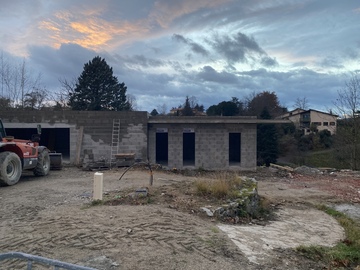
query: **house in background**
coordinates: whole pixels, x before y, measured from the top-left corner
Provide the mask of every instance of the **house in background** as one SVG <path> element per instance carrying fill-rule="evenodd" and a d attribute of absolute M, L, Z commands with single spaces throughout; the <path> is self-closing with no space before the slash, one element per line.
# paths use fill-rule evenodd
<path fill-rule="evenodd" d="M 336 133 L 337 120 L 338 116 L 333 114 L 319 111 L 311 109 L 307 110 L 302 109 L 298 108 L 280 116 L 280 118 L 284 120 L 288 120 L 292 121 L 297 129 L 303 130 L 305 135 L 306 135 L 312 132 L 311 129 L 312 127 L 316 127 L 318 131 L 327 130 L 332 134 Z"/>

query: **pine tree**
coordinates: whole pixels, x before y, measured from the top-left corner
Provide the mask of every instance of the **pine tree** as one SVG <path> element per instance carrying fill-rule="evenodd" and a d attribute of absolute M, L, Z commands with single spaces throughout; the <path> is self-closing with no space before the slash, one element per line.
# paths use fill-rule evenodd
<path fill-rule="evenodd" d="M 158 111 L 155 109 L 153 109 L 150 114 L 152 116 L 154 116 L 159 115 Z"/>
<path fill-rule="evenodd" d="M 193 110 L 190 105 L 189 97 L 187 95 L 186 99 L 182 112 L 182 116 L 194 116 L 194 114 Z"/>
<path fill-rule="evenodd" d="M 98 56 L 97 56 L 84 65 L 84 69 L 78 79 L 73 92 L 69 93 L 69 101 L 68 105 L 74 110 L 102 111 L 106 110 L 115 111 L 123 111 L 130 110 L 131 106 L 127 100 L 126 93 L 127 88 L 124 83 L 119 83 L 117 78 L 113 74 L 112 68 L 107 64 L 105 60 Z"/>

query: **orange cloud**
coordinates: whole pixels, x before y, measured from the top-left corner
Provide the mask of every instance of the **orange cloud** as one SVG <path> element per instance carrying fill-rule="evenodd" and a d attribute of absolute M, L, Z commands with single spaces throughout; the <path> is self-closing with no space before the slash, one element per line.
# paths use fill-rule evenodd
<path fill-rule="evenodd" d="M 157 21 L 160 26 L 166 29 L 170 23 L 175 19 L 187 14 L 194 12 L 202 8 L 215 7 L 223 4 L 234 0 L 199 0 L 195 1 L 191 0 L 186 0 L 177 3 L 177 4 L 171 1 L 159 1 L 155 2 L 155 6 L 152 13 L 150 17 Z"/>
<path fill-rule="evenodd" d="M 133 24 L 123 21 L 112 22 L 101 19 L 96 16 L 100 12 L 96 11 L 84 11 L 82 15 L 78 13 L 75 15 L 69 12 L 62 11 L 55 14 L 53 20 L 42 21 L 39 25 L 40 29 L 44 30 L 44 41 L 47 43 L 51 43 L 52 46 L 57 47 L 64 43 L 74 43 L 90 49 L 103 49 L 112 45 L 110 44 L 121 44 L 135 37 L 138 37 L 149 31 L 148 29 L 138 22 Z"/>
<path fill-rule="evenodd" d="M 87 48 L 93 48 L 95 49 L 102 45 L 106 45 L 107 43 L 112 37 L 111 33 L 102 25 L 93 20 L 89 20 L 84 22 L 72 22 L 70 25 L 76 34 L 77 38 L 74 39 L 73 42 Z"/>
<path fill-rule="evenodd" d="M 102 49 L 110 49 L 114 46 L 118 46 L 133 40 L 142 39 L 151 33 L 153 35 L 157 34 L 150 31 L 155 22 L 163 28 L 166 28 L 174 19 L 206 7 L 213 7 L 233 0 L 185 0 L 176 5 L 172 2 L 164 1 L 159 1 L 155 2 L 154 8 L 149 17 L 135 22 L 131 22 L 119 20 L 115 21 L 109 21 L 100 17 L 105 11 L 106 6 L 89 9 L 80 6 L 77 10 L 69 11 L 60 11 L 56 13 L 49 19 L 39 23 L 39 28 L 43 30 L 41 37 L 43 43 L 54 47 L 58 47 L 64 43 L 74 43 L 87 48 L 95 50 Z"/>
<path fill-rule="evenodd" d="M 61 30 L 57 27 L 56 26 L 56 25 L 50 22 L 43 21 L 39 23 L 39 27 L 42 29 L 46 29 L 50 31 L 57 32 Z"/>

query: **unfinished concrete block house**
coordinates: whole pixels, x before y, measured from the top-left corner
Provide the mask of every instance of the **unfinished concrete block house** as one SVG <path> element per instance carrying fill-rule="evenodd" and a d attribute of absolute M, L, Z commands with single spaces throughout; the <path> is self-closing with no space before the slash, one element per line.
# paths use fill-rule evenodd
<path fill-rule="evenodd" d="M 197 117 L 150 117 L 147 112 L 83 111 L 0 111 L 0 116 L 4 123 L 8 134 L 17 138 L 28 139 L 36 132 L 36 125 L 41 124 L 42 128 L 41 143 L 54 152 L 61 153 L 64 160 L 79 166 L 101 160 L 106 161 L 111 164 L 115 159 L 115 155 L 131 153 L 138 160 L 161 164 L 165 167 L 181 169 L 187 168 L 196 169 L 200 168 L 213 170 L 217 169 L 256 170 L 256 146 L 257 124 L 271 122 L 267 120 L 262 120 L 255 117 L 209 117 L 205 116 Z M 278 123 L 289 122 L 283 120 L 272 120 L 272 123 Z"/>

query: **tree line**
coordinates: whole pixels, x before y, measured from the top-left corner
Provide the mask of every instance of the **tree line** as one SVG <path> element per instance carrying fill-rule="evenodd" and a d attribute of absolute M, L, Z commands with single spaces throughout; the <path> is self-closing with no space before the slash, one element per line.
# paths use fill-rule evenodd
<path fill-rule="evenodd" d="M 41 74 L 34 75 L 32 71 L 28 68 L 25 58 L 20 64 L 15 64 L 1 53 L 0 58 L 0 78 L 1 88 L 0 103 L 3 109 L 15 109 L 38 110 L 50 109 L 55 110 L 64 110 L 68 109 L 75 110 L 87 110 L 102 111 L 104 110 L 117 111 L 135 110 L 135 98 L 127 94 L 127 88 L 124 82 L 119 82 L 116 76 L 113 75 L 113 70 L 102 57 L 97 56 L 87 63 L 84 64 L 83 70 L 79 77 L 71 81 L 67 79 L 59 79 L 62 88 L 57 92 L 53 93 L 49 92 L 42 84 L 41 79 Z"/>
<path fill-rule="evenodd" d="M 27 109 L 36 110 L 45 109 L 62 110 L 66 109 L 77 110 L 113 110 L 117 111 L 128 110 L 136 110 L 136 101 L 135 97 L 127 93 L 127 87 L 124 82 L 119 82 L 118 78 L 113 75 L 113 69 L 107 63 L 105 59 L 97 56 L 84 65 L 82 73 L 76 79 L 59 78 L 59 82 L 61 86 L 60 90 L 56 92 L 51 92 L 46 89 L 42 82 L 42 76 L 40 73 L 36 74 L 29 68 L 24 58 L 20 63 L 16 63 L 11 59 L 6 57 L 2 52 L 0 56 L 0 81 L 1 85 L 0 104 L 4 109 Z M 214 116 L 215 115 L 229 116 L 240 115 L 254 115 L 259 117 L 264 106 L 267 106 L 270 114 L 273 117 L 285 111 L 287 109 L 280 106 L 276 93 L 265 91 L 257 94 L 255 92 L 242 100 L 234 96 L 230 101 L 223 101 L 216 105 L 211 106 L 205 110 L 204 106 L 199 103 L 196 97 L 186 97 L 185 102 L 177 107 L 172 108 L 173 115 L 183 116 L 202 115 Z M 168 114 L 165 104 L 159 106 L 151 112 L 151 115 L 164 115 Z"/>
<path fill-rule="evenodd" d="M 118 78 L 113 74 L 113 70 L 102 57 L 96 56 L 90 61 L 84 64 L 83 71 L 77 78 L 70 81 L 66 79 L 59 79 L 62 88 L 56 93 L 50 93 L 42 83 L 40 74 L 35 74 L 29 69 L 25 59 L 21 63 L 15 64 L 1 53 L 0 58 L 0 82 L 1 86 L 0 105 L 4 109 L 43 110 L 66 110 L 123 111 L 136 110 L 136 99 L 127 93 L 127 87 L 124 82 L 119 82 Z M 335 148 L 337 159 L 350 168 L 355 169 L 360 168 L 360 79 L 355 72 L 345 84 L 344 88 L 338 91 L 338 98 L 333 103 L 340 117 L 337 126 L 337 133 L 334 137 L 327 130 L 318 132 L 315 127 L 310 135 L 304 135 L 291 124 L 284 125 L 258 124 L 258 163 L 267 165 L 271 162 L 276 162 L 278 156 L 294 149 L 301 152 L 323 149 Z M 194 116 L 198 115 L 211 116 L 255 116 L 262 119 L 273 119 L 287 112 L 287 108 L 281 105 L 275 92 L 264 91 L 259 93 L 253 93 L 244 98 L 233 97 L 229 100 L 222 101 L 209 107 L 205 110 L 204 106 L 199 103 L 196 97 L 186 97 L 184 103 L 174 107 L 168 112 L 164 103 L 151 111 L 151 115 Z M 298 108 L 307 109 L 308 103 L 307 97 L 297 98 L 294 105 Z"/>
<path fill-rule="evenodd" d="M 1 108 L 30 109 L 35 110 L 46 109 L 50 109 L 59 110 L 63 109 L 82 110 L 113 110 L 117 111 L 128 110 L 136 110 L 136 99 L 127 93 L 127 87 L 124 82 L 119 82 L 118 78 L 113 75 L 113 69 L 107 63 L 105 59 L 97 56 L 84 65 L 82 73 L 75 79 L 60 78 L 59 82 L 61 86 L 60 91 L 52 93 L 42 84 L 41 74 L 36 74 L 29 69 L 25 59 L 20 63 L 17 64 L 1 52 L 0 59 L 0 81 L 1 85 L 0 102 Z M 171 109 L 172 114 L 180 116 L 205 115 L 211 116 L 220 115 L 225 116 L 250 115 L 259 117 L 264 107 L 267 108 L 272 118 L 286 111 L 286 108 L 281 106 L 275 92 L 264 91 L 260 93 L 254 93 L 240 100 L 237 96 L 228 101 L 223 101 L 216 105 L 211 106 L 205 110 L 204 106 L 199 103 L 196 97 L 186 97 L 185 103 Z M 169 114 L 166 109 L 166 105 L 164 104 L 153 110 L 150 115 L 164 115 Z"/>
<path fill-rule="evenodd" d="M 19 63 L 15 64 L 1 52 L 0 57 L 0 83 L 1 85 L 0 106 L 5 109 L 10 108 L 34 108 L 39 109 L 46 100 L 47 90 L 41 85 L 41 74 L 35 74 L 29 69 L 25 59 Z"/>

